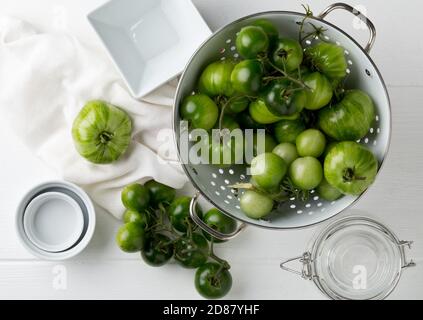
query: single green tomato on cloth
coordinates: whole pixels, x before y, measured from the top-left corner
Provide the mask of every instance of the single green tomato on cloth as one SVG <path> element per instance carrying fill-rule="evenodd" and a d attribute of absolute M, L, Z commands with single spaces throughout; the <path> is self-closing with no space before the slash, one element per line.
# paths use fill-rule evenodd
<path fill-rule="evenodd" d="M 95 164 L 109 164 L 118 160 L 127 150 L 131 140 L 132 126 L 132 121 L 128 114 L 120 108 L 104 101 L 94 100 L 86 103 L 74 121 L 72 129 L 72 135 L 76 149 L 80 155 L 89 161 Z"/>

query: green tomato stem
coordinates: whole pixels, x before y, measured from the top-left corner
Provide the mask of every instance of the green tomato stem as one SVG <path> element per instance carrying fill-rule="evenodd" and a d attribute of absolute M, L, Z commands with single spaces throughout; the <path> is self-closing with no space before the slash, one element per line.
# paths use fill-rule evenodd
<path fill-rule="evenodd" d="M 272 63 L 270 59 L 267 59 L 268 63 L 275 69 L 283 75 L 283 77 L 289 80 L 294 83 L 298 84 L 301 88 L 311 90 L 304 82 L 290 76 L 283 70 L 279 68 L 274 64 Z"/>
<path fill-rule="evenodd" d="M 366 177 L 358 176 L 356 176 L 353 168 L 348 168 L 344 170 L 343 178 L 344 182 L 351 182 L 355 180 L 366 180 Z"/>
<path fill-rule="evenodd" d="M 111 141 L 114 135 L 115 134 L 105 131 L 103 132 L 99 135 L 101 145 L 102 144 L 106 144 L 110 141 Z"/>
<path fill-rule="evenodd" d="M 209 257 L 214 260 L 221 265 L 217 273 L 215 274 L 217 275 L 223 270 L 229 270 L 230 268 L 230 267 L 229 263 L 225 260 L 218 257 L 214 252 L 214 239 L 215 238 L 211 237 L 209 255 Z"/>

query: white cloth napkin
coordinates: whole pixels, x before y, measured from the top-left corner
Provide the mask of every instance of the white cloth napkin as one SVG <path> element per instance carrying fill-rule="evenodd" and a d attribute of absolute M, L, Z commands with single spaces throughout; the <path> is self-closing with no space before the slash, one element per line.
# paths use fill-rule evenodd
<path fill-rule="evenodd" d="M 132 98 L 102 48 L 89 48 L 70 35 L 62 33 L 39 33 L 28 23 L 9 17 L 2 17 L 0 21 L 0 116 L 34 153 L 57 171 L 62 178 L 82 186 L 97 204 L 105 209 L 116 217 L 121 218 L 124 209 L 120 201 L 120 192 L 125 185 L 135 182 L 144 182 L 150 178 L 179 189 L 187 182 L 186 177 L 178 164 L 171 130 L 172 106 L 175 89 L 175 82 L 165 85 L 140 101 Z M 125 109 L 130 115 L 134 123 L 133 141 L 126 155 L 116 163 L 109 165 L 94 165 L 82 158 L 75 150 L 71 134 L 71 127 L 74 119 L 86 102 L 92 99 L 102 99 Z M 158 155 L 158 149 L 165 151 Z"/>

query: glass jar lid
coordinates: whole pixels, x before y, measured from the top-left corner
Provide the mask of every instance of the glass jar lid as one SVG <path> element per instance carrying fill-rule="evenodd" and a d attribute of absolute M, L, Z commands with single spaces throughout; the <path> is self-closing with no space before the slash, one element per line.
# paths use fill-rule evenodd
<path fill-rule="evenodd" d="M 412 243 L 405 241 L 400 241 L 393 232 L 383 225 L 372 219 L 365 217 L 352 216 L 338 220 L 328 226 L 318 233 L 309 250 L 301 256 L 300 260 L 303 264 L 303 269 L 300 273 L 304 278 L 311 279 L 323 293 L 333 299 L 363 300 L 374 299 L 382 299 L 389 295 L 398 283 L 403 268 L 414 265 L 412 261 L 406 262 L 404 246 Z M 285 267 L 284 263 L 280 266 L 287 271 L 295 271 Z"/>

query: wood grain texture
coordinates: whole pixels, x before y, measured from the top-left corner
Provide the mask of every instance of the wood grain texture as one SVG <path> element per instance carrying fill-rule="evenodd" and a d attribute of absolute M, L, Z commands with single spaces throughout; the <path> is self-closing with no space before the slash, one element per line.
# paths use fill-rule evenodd
<path fill-rule="evenodd" d="M 199 299 L 193 285 L 194 271 L 182 269 L 174 264 L 158 269 L 148 267 L 141 262 L 138 254 L 129 255 L 120 252 L 114 244 L 114 234 L 120 223 L 99 209 L 98 223 L 94 237 L 88 248 L 79 256 L 70 261 L 59 263 L 41 261 L 34 258 L 23 249 L 15 235 L 14 226 L 14 212 L 21 195 L 34 184 L 57 177 L 8 132 L 5 125 L 0 125 L 0 151 L 0 295 L 0 299 L 14 298 L 99 299 Z M 345 214 L 364 214 L 372 216 L 392 227 L 401 239 L 416 241 L 410 254 L 417 263 L 417 267 L 405 271 L 400 283 L 390 298 L 405 299 L 423 298 L 423 216 L 422 208 L 423 180 L 423 64 L 421 58 L 423 51 L 423 40 L 419 34 L 421 2 L 416 0 L 404 2 L 375 0 L 369 1 L 347 1 L 352 4 L 364 4 L 370 17 L 378 29 L 377 41 L 371 55 L 384 77 L 392 100 L 393 130 L 390 153 L 376 182 L 359 203 Z M 236 239 L 218 247 L 218 252 L 231 262 L 234 285 L 228 299 L 320 299 L 324 298 L 311 282 L 305 281 L 294 275 L 282 272 L 279 268 L 279 261 L 302 253 L 317 227 L 297 231 L 281 232 L 250 228 Z M 0 0 L 2 11 L 34 22 L 41 28 L 51 28 L 58 11 L 63 10 L 70 30 L 86 41 L 98 41 L 90 29 L 84 15 L 105 1 L 101 0 L 84 1 L 48 0 Z M 241 16 L 259 11 L 274 10 L 301 10 L 300 1 L 263 0 L 226 0 L 222 1 L 192 0 L 211 27 L 215 29 Z M 366 30 L 354 30 L 349 14 L 335 12 L 329 19 L 355 35 L 361 44 L 366 41 Z M 62 265 L 67 269 L 67 290 L 54 289 L 55 269 Z M 307 1 L 317 13 L 332 2 L 325 1 Z"/>

